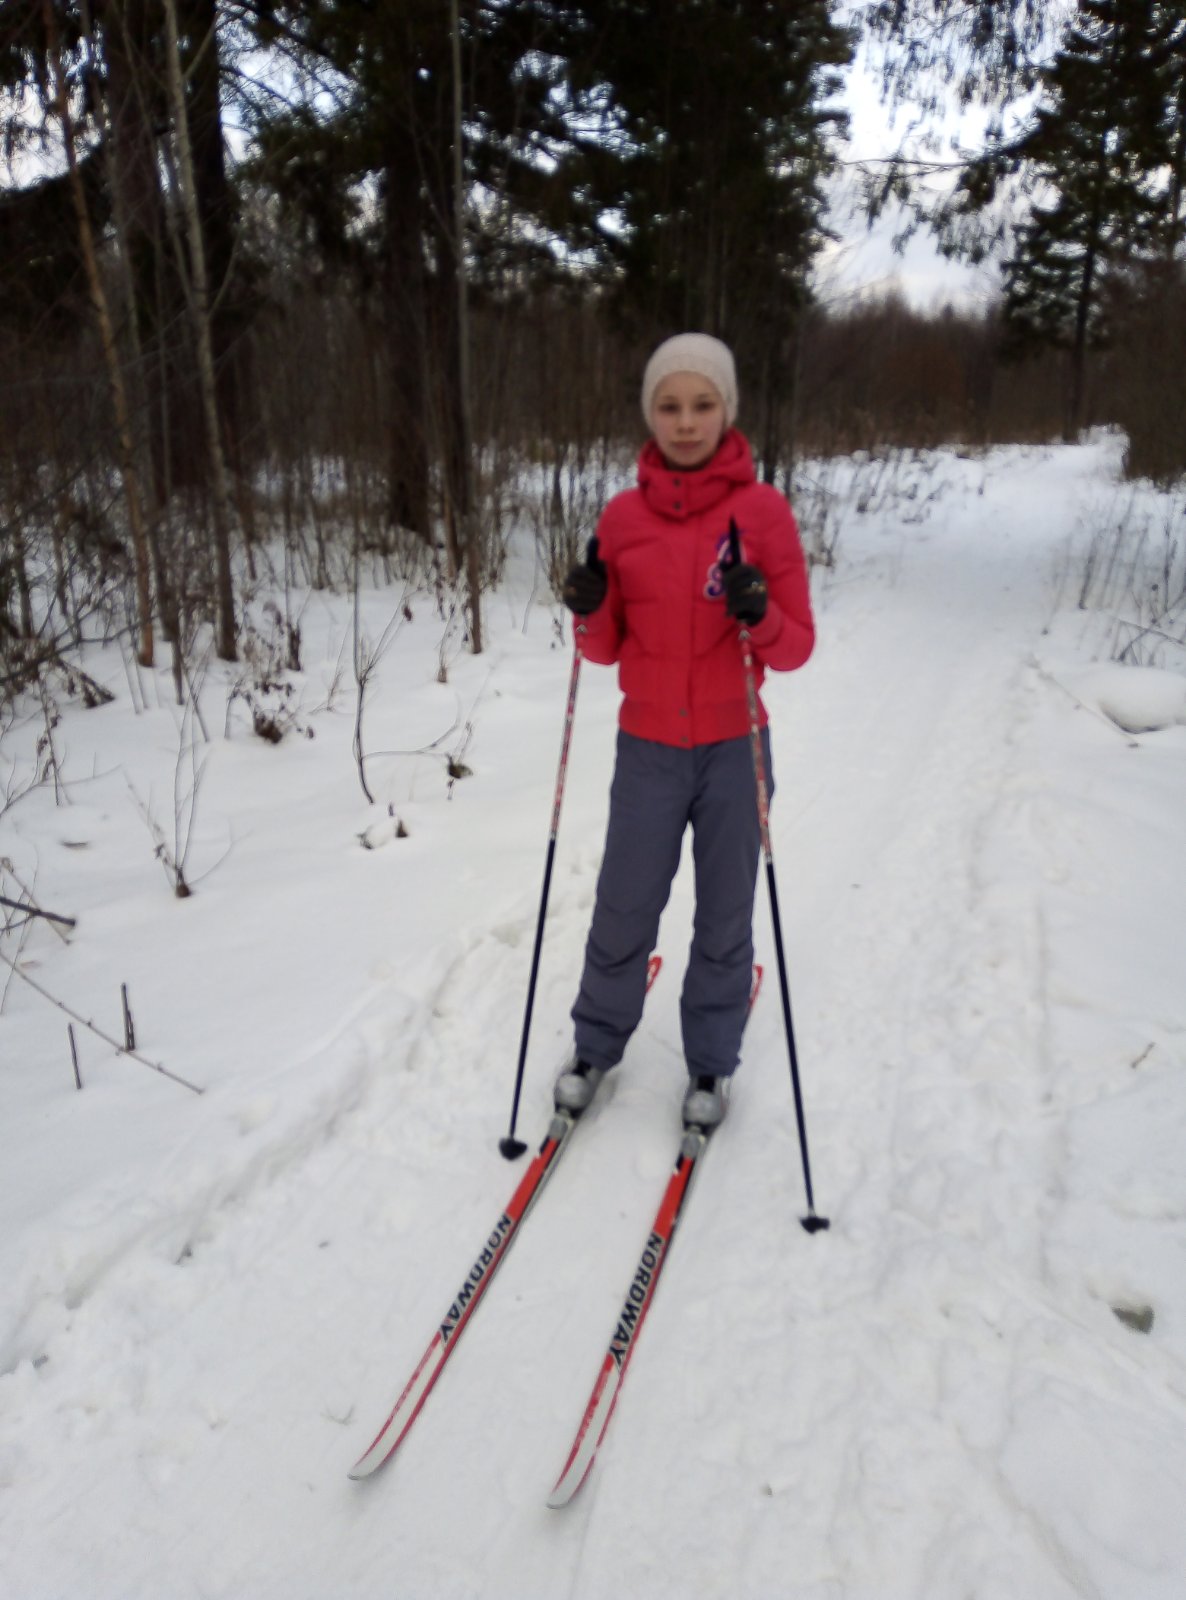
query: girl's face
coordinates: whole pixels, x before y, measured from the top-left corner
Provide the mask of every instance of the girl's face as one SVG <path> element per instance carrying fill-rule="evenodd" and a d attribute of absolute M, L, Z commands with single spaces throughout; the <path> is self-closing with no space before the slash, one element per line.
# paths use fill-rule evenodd
<path fill-rule="evenodd" d="M 657 387 L 651 404 L 650 425 L 656 442 L 668 466 L 675 469 L 694 470 L 705 465 L 715 453 L 727 426 L 723 399 L 713 384 L 700 374 L 677 372 L 663 379 Z"/>

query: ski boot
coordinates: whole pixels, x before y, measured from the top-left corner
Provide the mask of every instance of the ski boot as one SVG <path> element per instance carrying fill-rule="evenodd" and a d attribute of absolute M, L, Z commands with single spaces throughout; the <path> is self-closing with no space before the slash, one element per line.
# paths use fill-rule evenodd
<path fill-rule="evenodd" d="M 557 1110 L 579 1115 L 589 1106 L 605 1074 L 605 1070 L 575 1058 L 559 1076 L 554 1087 L 554 1103 Z"/>
<path fill-rule="evenodd" d="M 726 1091 L 727 1079 L 722 1077 L 698 1076 L 690 1081 L 682 1106 L 682 1115 L 685 1128 L 695 1128 L 707 1131 L 713 1130 L 723 1121 L 726 1111 Z"/>

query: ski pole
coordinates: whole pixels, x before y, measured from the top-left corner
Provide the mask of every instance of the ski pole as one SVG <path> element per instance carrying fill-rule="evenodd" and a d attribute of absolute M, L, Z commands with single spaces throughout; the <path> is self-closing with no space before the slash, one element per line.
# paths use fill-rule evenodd
<path fill-rule="evenodd" d="M 500 1142 L 499 1149 L 506 1159 L 515 1160 L 525 1152 L 526 1144 L 515 1136 L 541 952 L 547 907 L 558 833 L 582 656 L 581 644 L 585 631 L 583 621 L 575 629 L 573 658 L 550 832 L 548 843 L 541 896 L 508 1133 Z"/>
<path fill-rule="evenodd" d="M 755 668 L 749 629 L 743 622 L 738 628 L 744 672 L 762 852 L 764 857 L 775 943 L 780 989 L 808 1210 L 808 1215 L 800 1220 L 806 1232 L 813 1233 L 830 1227 L 829 1219 L 816 1214 L 813 1194 L 803 1101 L 793 1023 L 769 824 L 769 792 L 766 765 L 761 739 Z M 741 561 L 739 530 L 731 517 L 729 531 L 729 567 Z"/>

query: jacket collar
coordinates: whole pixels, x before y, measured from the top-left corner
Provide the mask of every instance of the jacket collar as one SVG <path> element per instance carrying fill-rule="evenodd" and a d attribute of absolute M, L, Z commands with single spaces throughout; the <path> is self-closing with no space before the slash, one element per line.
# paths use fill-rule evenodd
<path fill-rule="evenodd" d="M 736 488 L 755 481 L 755 471 L 748 441 L 735 427 L 725 434 L 715 454 L 705 466 L 693 471 L 674 470 L 667 466 L 654 440 L 649 440 L 640 453 L 637 482 L 649 508 L 665 518 L 680 521 L 712 509 Z"/>

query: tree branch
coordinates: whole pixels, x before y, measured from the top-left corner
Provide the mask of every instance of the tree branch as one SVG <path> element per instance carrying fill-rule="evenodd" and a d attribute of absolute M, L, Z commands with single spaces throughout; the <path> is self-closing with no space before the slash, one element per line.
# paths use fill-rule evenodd
<path fill-rule="evenodd" d="M 160 1064 L 127 1047 L 107 1034 L 91 1021 L 83 1017 L 52 994 L 20 968 L 15 961 L 0 951 L 0 959 L 18 976 L 44 998 L 68 1016 L 102 1040 L 119 1054 L 129 1056 L 163 1076 L 199 1095 L 205 1093 L 203 1088 L 170 1071 Z"/>
<path fill-rule="evenodd" d="M 70 927 L 76 926 L 76 919 L 52 913 L 35 906 L 16 901 L 0 895 L 0 905 L 25 913 L 29 917 L 42 917 L 52 922 L 57 923 Z"/>

